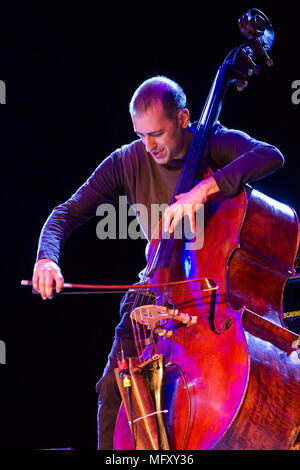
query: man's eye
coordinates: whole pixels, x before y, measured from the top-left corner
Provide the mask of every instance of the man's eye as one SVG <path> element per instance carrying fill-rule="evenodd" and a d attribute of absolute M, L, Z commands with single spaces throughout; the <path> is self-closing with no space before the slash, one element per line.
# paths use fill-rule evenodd
<path fill-rule="evenodd" d="M 162 135 L 164 133 L 162 132 L 157 132 L 159 133 L 154 133 L 148 135 L 151 137 L 158 137 Z M 142 134 L 140 134 L 136 132 L 136 134 L 139 138 L 143 139 L 145 136 Z"/>

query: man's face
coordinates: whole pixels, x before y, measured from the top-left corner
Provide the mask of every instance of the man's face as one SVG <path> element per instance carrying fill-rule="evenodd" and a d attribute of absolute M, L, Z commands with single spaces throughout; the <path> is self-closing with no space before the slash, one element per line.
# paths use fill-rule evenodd
<path fill-rule="evenodd" d="M 166 116 L 161 102 L 159 100 L 143 113 L 138 113 L 132 116 L 133 125 L 136 133 L 141 139 L 145 146 L 147 152 L 149 152 L 155 161 L 159 164 L 166 164 L 172 160 L 184 157 L 187 150 L 187 140 L 186 129 L 189 119 L 189 114 L 188 110 L 183 110 L 178 114 L 177 118 L 171 119 Z"/>

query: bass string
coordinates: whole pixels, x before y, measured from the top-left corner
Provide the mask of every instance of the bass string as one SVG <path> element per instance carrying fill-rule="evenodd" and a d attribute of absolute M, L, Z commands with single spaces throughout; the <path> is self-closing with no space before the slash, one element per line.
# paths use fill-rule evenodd
<path fill-rule="evenodd" d="M 189 150 L 190 156 L 188 154 L 187 159 L 191 161 L 187 166 L 187 168 L 192 168 L 188 173 L 184 167 L 183 170 L 180 174 L 175 190 L 170 203 L 171 205 L 175 200 L 175 195 L 188 190 L 187 184 L 191 185 L 191 173 L 195 173 L 196 166 L 198 163 L 197 156 L 199 145 L 200 134 L 196 132 L 193 139 L 191 146 Z M 163 228 L 164 227 L 160 226 L 159 233 L 157 240 L 154 245 L 152 258 L 150 258 L 148 263 L 145 277 L 149 277 L 149 274 L 154 270 L 155 264 L 159 258 L 159 254 L 166 250 L 170 239 L 163 236 Z"/>
<path fill-rule="evenodd" d="M 197 168 L 199 164 L 199 160 L 198 156 L 200 147 L 203 140 L 202 138 L 201 132 L 197 132 L 194 137 L 193 142 L 193 147 L 189 158 L 190 162 L 187 166 L 187 170 L 183 170 L 180 175 L 182 181 L 178 181 L 174 194 L 178 194 L 183 192 L 187 192 L 190 188 L 192 183 L 191 183 L 195 176 Z M 158 240 L 154 246 L 154 253 L 147 266 L 147 273 L 148 277 L 153 270 L 160 257 L 161 252 L 166 254 L 166 255 L 170 252 L 172 244 L 172 238 L 167 238 L 163 236 L 163 227 L 160 227 L 160 230 Z M 175 201 L 175 196 L 173 195 L 171 202 Z"/>
<path fill-rule="evenodd" d="M 215 105 L 216 99 L 214 95 L 212 100 L 208 99 L 208 103 L 202 113 L 201 117 L 198 122 L 191 146 L 190 146 L 183 170 L 181 172 L 170 203 L 171 205 L 175 200 L 175 196 L 180 193 L 185 192 L 189 190 L 196 175 L 196 172 L 200 162 L 199 153 L 201 157 L 205 149 L 205 146 L 209 130 L 210 129 L 206 122 L 203 123 L 204 118 L 208 121 L 211 119 L 212 111 Z M 215 87 L 218 93 L 223 86 L 225 73 L 223 67 L 221 70 L 216 80 Z M 168 239 L 162 238 L 162 234 L 160 232 L 159 242 L 157 243 L 158 247 L 157 248 L 161 250 L 165 248 L 165 244 L 168 244 Z M 153 261 L 157 256 L 156 251 L 151 261 L 150 259 L 151 269 L 153 269 Z M 160 240 L 161 244 L 159 245 Z"/>
<path fill-rule="evenodd" d="M 159 234 L 156 240 L 152 251 L 153 253 L 148 262 L 141 281 L 144 285 L 148 281 L 150 274 L 157 264 L 162 252 L 168 252 L 168 246 L 170 246 L 169 239 L 163 238 L 163 228 L 161 224 L 159 228 Z M 198 130 L 195 133 L 186 159 L 191 161 L 190 165 L 195 169 L 197 160 L 196 158 L 201 136 Z M 175 200 L 175 195 L 179 193 L 179 188 L 183 187 L 183 190 L 190 177 L 191 170 L 186 174 L 187 169 L 191 167 L 185 161 L 185 167 L 179 176 L 179 179 L 172 197 L 170 204 Z M 144 302 L 146 294 L 138 292 L 134 300 L 132 307 L 131 312 L 140 304 Z M 137 350 L 139 356 L 142 349 L 142 342 L 136 333 L 134 328 L 134 337 Z"/>
<path fill-rule="evenodd" d="M 224 83 L 224 78 L 225 72 L 223 66 L 219 70 L 206 102 L 200 118 L 197 124 L 193 139 L 187 155 L 185 163 L 180 175 L 170 202 L 170 204 L 176 201 L 176 195 L 189 190 L 195 177 L 197 169 L 204 152 L 208 134 L 210 127 L 208 124 L 211 118 L 212 112 L 216 103 L 216 98 L 219 94 L 220 90 Z M 142 281 L 144 283 L 148 282 L 151 273 L 161 258 L 161 253 L 168 254 L 171 246 L 170 239 L 163 237 L 163 228 L 161 224 L 159 230 L 159 234 L 153 248 L 153 254 L 148 261 L 147 266 L 143 274 Z M 133 304 L 132 311 L 145 300 L 145 294 L 139 292 L 136 296 Z"/>
<path fill-rule="evenodd" d="M 142 313 L 139 313 L 140 317 L 138 322 L 136 315 L 136 312 L 134 312 L 134 315 L 131 315 L 131 320 L 134 337 L 135 342 L 137 350 L 139 362 L 141 364 L 151 358 L 146 356 L 145 357 L 146 351 L 150 357 L 149 349 L 153 344 L 154 354 L 156 354 L 156 345 L 154 335 L 152 329 L 149 336 L 151 339 L 151 343 L 147 340 L 149 339 L 146 332 L 145 323 L 143 320 Z M 140 329 L 139 324 L 143 325 L 142 326 L 144 338 L 142 338 Z M 143 340 L 144 341 L 145 349 L 143 346 Z"/>
<path fill-rule="evenodd" d="M 200 118 L 197 125 L 193 140 L 187 156 L 183 170 L 181 173 L 172 198 L 171 203 L 175 201 L 175 195 L 190 190 L 192 183 L 195 179 L 197 170 L 200 166 L 201 160 L 204 154 L 205 148 L 207 141 L 208 134 L 212 126 L 216 119 L 214 111 L 218 101 L 218 97 L 223 88 L 226 83 L 227 66 L 224 65 L 220 67 L 216 76 Z M 166 245 L 164 251 L 168 257 L 171 247 L 167 240 L 162 240 L 162 245 Z M 210 122 L 213 118 L 214 122 Z"/>

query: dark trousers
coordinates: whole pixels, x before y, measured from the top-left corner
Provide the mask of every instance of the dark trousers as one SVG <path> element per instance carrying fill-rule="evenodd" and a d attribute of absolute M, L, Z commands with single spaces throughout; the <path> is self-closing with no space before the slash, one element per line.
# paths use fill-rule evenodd
<path fill-rule="evenodd" d="M 114 370 L 117 366 L 117 358 L 120 352 L 120 339 L 122 342 L 122 347 L 126 357 L 135 357 L 137 354 L 135 344 L 133 339 L 120 338 L 116 336 L 113 343 L 112 349 L 108 357 L 108 361 L 103 373 L 102 377 L 97 384 L 96 389 L 98 393 L 98 415 L 97 419 L 98 427 L 98 450 L 113 450 L 113 440 L 115 424 L 117 416 L 121 403 L 121 398 L 115 376 Z"/>

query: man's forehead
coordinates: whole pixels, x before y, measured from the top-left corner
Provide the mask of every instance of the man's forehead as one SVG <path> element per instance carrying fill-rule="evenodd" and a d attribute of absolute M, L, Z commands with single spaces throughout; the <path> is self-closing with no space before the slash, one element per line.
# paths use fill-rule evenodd
<path fill-rule="evenodd" d="M 161 101 L 160 100 L 156 100 L 151 102 L 148 106 L 145 106 L 136 111 L 135 116 L 139 117 L 140 118 L 146 115 L 152 115 L 156 117 L 165 117 L 165 110 L 163 105 Z"/>
<path fill-rule="evenodd" d="M 158 131 L 167 124 L 168 119 L 160 102 L 158 105 L 152 105 L 144 111 L 136 112 L 132 117 L 134 127 L 136 132 L 148 133 L 152 133 Z"/>

